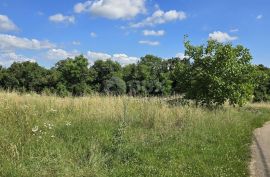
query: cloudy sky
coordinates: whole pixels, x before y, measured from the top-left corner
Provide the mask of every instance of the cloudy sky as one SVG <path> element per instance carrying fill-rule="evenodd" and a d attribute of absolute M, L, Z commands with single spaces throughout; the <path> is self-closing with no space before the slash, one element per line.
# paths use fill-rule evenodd
<path fill-rule="evenodd" d="M 0 0 L 0 65 L 8 66 L 15 61 L 36 61 L 43 66 L 50 67 L 58 60 L 84 53 L 91 63 L 98 59 L 105 59 L 110 58 L 123 64 L 133 63 L 146 54 L 152 54 L 166 58 L 177 56 L 183 56 L 184 49 L 183 44 L 183 36 L 187 33 L 193 44 L 203 44 L 210 38 L 223 42 L 230 42 L 243 45 L 250 49 L 254 57 L 254 64 L 262 63 L 270 68 L 270 34 L 270 0 L 205 0 L 201 1 L 195 0 L 92 0 L 88 1 L 82 0 L 48 0 L 44 1 L 30 0 Z"/>

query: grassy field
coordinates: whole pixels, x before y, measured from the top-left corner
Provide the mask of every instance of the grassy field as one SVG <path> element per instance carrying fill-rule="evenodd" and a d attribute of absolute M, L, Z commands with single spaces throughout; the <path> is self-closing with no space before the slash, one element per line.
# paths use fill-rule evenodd
<path fill-rule="evenodd" d="M 144 98 L 116 97 L 107 97 L 95 96 L 80 98 L 62 98 L 33 95 L 25 95 L 21 96 L 15 93 L 8 93 L 0 92 L 0 176 L 23 176 L 27 177 L 36 176 L 132 176 L 208 176 L 230 176 L 234 177 L 243 176 L 248 176 L 248 165 L 250 157 L 250 151 L 249 147 L 252 139 L 252 131 L 270 119 L 270 105 L 251 105 L 241 108 L 235 108 L 227 107 L 221 110 L 211 111 L 199 108 L 172 106 L 157 98 L 148 99 Z"/>

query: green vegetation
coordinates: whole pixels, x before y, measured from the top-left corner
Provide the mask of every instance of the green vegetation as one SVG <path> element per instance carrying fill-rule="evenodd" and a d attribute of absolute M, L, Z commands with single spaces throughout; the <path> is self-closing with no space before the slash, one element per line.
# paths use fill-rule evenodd
<path fill-rule="evenodd" d="M 14 63 L 8 68 L 0 67 L 0 88 L 6 92 L 0 92 L 0 176 L 76 176 L 214 176 L 248 176 L 248 163 L 250 159 L 250 145 L 253 130 L 269 120 L 270 106 L 266 104 L 243 105 L 252 100 L 256 102 L 267 102 L 270 98 L 270 70 L 262 65 L 251 65 L 252 57 L 249 50 L 239 45 L 225 44 L 209 40 L 206 45 L 196 46 L 191 45 L 189 41 L 185 41 L 185 59 L 175 58 L 166 60 L 148 54 L 135 64 L 123 66 L 116 62 L 109 60 L 104 61 L 98 60 L 90 67 L 87 59 L 83 55 L 58 61 L 53 68 L 47 69 L 30 62 Z"/>
<path fill-rule="evenodd" d="M 241 106 L 249 100 L 253 94 L 254 88 L 256 85 L 255 76 L 256 78 L 256 72 L 254 66 L 251 65 L 252 56 L 250 54 L 248 49 L 246 49 L 242 46 L 233 47 L 232 44 L 224 44 L 209 40 L 206 46 L 195 47 L 186 42 L 185 44 L 187 49 L 186 54 L 191 57 L 194 61 L 189 70 L 190 74 L 190 85 L 185 96 L 190 99 L 196 100 L 196 102 L 206 106 L 212 105 L 216 106 L 223 105 L 227 100 L 232 105 L 239 105 Z"/>
<path fill-rule="evenodd" d="M 169 99 L 151 98 L 135 98 L 123 96 L 117 97 L 109 97 L 95 96 L 75 98 L 64 98 L 36 95 L 21 95 L 14 93 L 8 93 L 0 92 L 0 176 L 105 176 L 192 176 L 238 176 L 248 176 L 248 164 L 250 157 L 250 147 L 252 131 L 269 119 L 269 105 L 263 104 L 266 109 L 259 105 L 246 106 L 241 108 L 226 107 L 212 111 L 203 108 L 181 107 L 169 104 Z M 80 79 L 75 81 L 79 83 Z M 69 89 L 73 88 L 71 84 Z"/>
<path fill-rule="evenodd" d="M 178 58 L 174 58 L 166 60 L 152 55 L 147 55 L 135 64 L 123 66 L 116 62 L 109 60 L 104 61 L 98 60 L 90 67 L 87 59 L 83 56 L 78 56 L 73 59 L 69 58 L 57 62 L 53 68 L 49 69 L 44 68 L 35 63 L 28 62 L 14 63 L 8 68 L 0 67 L 0 88 L 7 90 L 13 90 L 21 92 L 31 92 L 51 94 L 57 95 L 63 97 L 71 95 L 74 96 L 84 96 L 97 93 L 107 95 L 123 95 L 125 94 L 135 96 L 159 96 L 182 95 L 185 99 L 194 101 L 199 105 L 204 105 L 210 107 L 222 106 L 227 101 L 232 105 L 242 105 L 249 101 L 254 97 L 253 101 L 268 101 L 270 97 L 270 70 L 262 65 L 256 66 L 251 64 L 252 57 L 249 50 L 240 45 L 234 46 L 228 43 L 225 44 L 210 40 L 206 45 L 196 46 L 191 45 L 189 41 L 185 41 L 185 45 L 186 49 L 185 53 L 186 57 L 182 59 Z"/>

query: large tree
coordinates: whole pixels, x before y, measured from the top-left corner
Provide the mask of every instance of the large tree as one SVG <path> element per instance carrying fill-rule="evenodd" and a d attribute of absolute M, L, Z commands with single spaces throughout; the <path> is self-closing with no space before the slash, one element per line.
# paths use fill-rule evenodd
<path fill-rule="evenodd" d="M 229 43 L 220 43 L 210 39 L 205 47 L 204 45 L 198 46 L 192 46 L 188 40 L 185 43 L 186 50 L 184 55 L 189 56 L 189 60 L 193 62 L 191 67 L 190 86 L 186 94 L 186 98 L 195 100 L 198 103 L 209 106 L 216 106 L 224 104 L 227 100 L 232 105 L 239 105 L 241 106 L 252 97 L 255 85 L 255 68 L 251 63 L 252 57 L 249 50 L 240 45 L 234 46 Z"/>
<path fill-rule="evenodd" d="M 28 62 L 16 62 L 14 63 L 6 70 L 4 75 L 2 79 L 2 84 L 4 88 L 9 89 L 14 89 L 26 91 L 33 91 L 38 92 L 40 93 L 44 88 L 46 84 L 46 76 L 48 71 L 44 68 L 35 63 L 27 61 Z"/>
<path fill-rule="evenodd" d="M 151 55 L 146 55 L 146 56 L 141 58 L 141 59 L 137 65 L 130 65 L 125 67 L 124 72 L 124 78 L 127 83 L 127 85 L 128 93 L 134 95 L 156 95 L 154 96 L 163 95 L 167 95 L 171 93 L 171 85 L 172 81 L 169 78 L 169 74 L 167 69 L 164 64 L 164 62 L 161 58 Z"/>
<path fill-rule="evenodd" d="M 54 69 L 60 73 L 60 79 L 58 84 L 57 85 L 61 91 L 66 89 L 66 90 L 70 92 L 75 96 L 81 96 L 92 91 L 90 85 L 93 79 L 93 75 L 90 70 L 89 67 L 88 59 L 87 59 L 82 55 L 79 56 L 76 56 L 74 59 L 70 58 L 65 59 L 67 60 L 62 60 L 57 63 Z"/>

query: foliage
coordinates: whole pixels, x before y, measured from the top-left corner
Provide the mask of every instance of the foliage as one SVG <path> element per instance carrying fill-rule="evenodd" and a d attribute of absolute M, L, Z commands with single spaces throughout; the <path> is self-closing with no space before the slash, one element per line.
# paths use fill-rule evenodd
<path fill-rule="evenodd" d="M 65 97 L 69 95 L 69 93 L 65 85 L 61 83 L 58 83 L 56 86 L 56 90 L 55 88 L 57 95 L 59 95 L 61 97 Z"/>
<path fill-rule="evenodd" d="M 172 66 L 173 68 L 169 70 L 171 70 L 170 77 L 173 82 L 172 84 L 173 90 L 175 93 L 180 94 L 184 94 L 190 89 L 191 85 L 190 81 L 191 71 L 191 66 L 192 66 L 189 60 L 187 59 L 180 60 L 179 58 L 175 58 L 173 59 L 168 60 L 169 64 L 173 62 L 173 66 L 172 64 L 169 65 L 170 69 Z"/>
<path fill-rule="evenodd" d="M 256 74 L 254 66 L 251 63 L 252 57 L 249 52 L 249 50 L 240 45 L 235 47 L 230 44 L 225 44 L 210 40 L 206 46 L 192 46 L 189 41 L 185 42 L 186 51 L 185 54 L 189 59 L 193 61 L 191 68 L 190 82 L 191 84 L 186 94 L 186 98 L 192 99 L 200 104 L 210 106 L 216 106 L 223 105 L 227 100 L 232 105 L 239 105 L 241 106 L 249 100 L 253 94 L 255 83 L 255 78 Z"/>
<path fill-rule="evenodd" d="M 255 80 L 257 85 L 256 86 L 254 92 L 254 97 L 253 101 L 256 102 L 260 102 L 265 101 L 263 102 L 270 101 L 270 69 L 262 65 L 258 65 L 257 67 L 256 65 L 257 76 Z"/>
<path fill-rule="evenodd" d="M 110 79 L 105 81 L 104 86 L 104 92 L 108 94 L 117 95 L 122 95 L 126 93 L 126 84 L 121 78 L 117 77 L 114 77 L 114 76 Z"/>
<path fill-rule="evenodd" d="M 22 89 L 26 91 L 34 91 L 40 93 L 46 84 L 46 80 L 44 79 L 47 74 L 47 70 L 41 67 L 36 63 L 34 63 L 27 61 L 28 62 L 18 63 L 13 63 L 4 73 L 1 80 L 4 87 L 4 88 L 9 89 Z"/>
<path fill-rule="evenodd" d="M 89 65 L 88 60 L 81 55 L 74 58 L 75 59 L 67 58 L 69 59 L 59 61 L 56 65 L 55 69 L 59 72 L 61 76 L 60 77 L 59 82 L 65 85 L 67 91 L 71 92 L 74 96 L 81 96 L 85 94 L 86 93 L 90 92 L 91 88 L 89 84 L 90 84 L 93 79 L 89 69 L 88 66 Z"/>
<path fill-rule="evenodd" d="M 162 59 L 151 55 L 147 55 L 144 57 L 142 57 L 140 62 L 136 65 L 130 65 L 125 67 L 124 70 L 124 78 L 127 83 L 128 89 L 128 93 L 132 95 L 152 95 L 156 96 L 161 95 L 167 95 L 171 93 L 171 85 L 172 81 L 170 80 L 168 71 L 167 70 L 164 66 Z"/>
<path fill-rule="evenodd" d="M 96 91 L 101 92 L 105 92 L 105 82 L 109 80 L 114 76 L 117 77 L 122 78 L 122 69 L 120 64 L 111 60 L 101 61 L 103 60 L 97 60 L 92 67 L 93 71 L 94 71 L 96 76 L 93 82 L 94 86 L 95 84 Z"/>
<path fill-rule="evenodd" d="M 249 100 L 251 96 L 254 96 L 253 101 L 268 101 L 270 98 L 270 70 L 263 65 L 255 66 L 251 65 L 251 57 L 249 50 L 240 45 L 236 46 L 225 42 L 225 44 L 210 40 L 206 45 L 196 46 L 191 45 L 189 41 L 184 42 L 186 49 L 184 58 L 179 58 L 163 59 L 159 57 L 151 55 L 147 55 L 143 57 L 136 63 L 123 66 L 116 62 L 109 59 L 104 61 L 98 60 L 90 67 L 88 59 L 81 55 L 74 58 L 67 58 L 56 63 L 54 67 L 48 69 L 40 66 L 36 63 L 29 62 L 13 63 L 10 67 L 6 68 L 0 66 L 0 88 L 6 90 L 14 90 L 22 92 L 26 92 L 49 93 L 58 95 L 63 97 L 68 95 L 77 96 L 82 96 L 90 94 L 94 92 L 118 95 L 125 94 L 135 96 L 157 96 L 180 95 L 189 101 L 193 100 L 198 104 L 204 105 L 212 107 L 221 105 L 228 101 L 233 105 L 242 105 Z"/>

